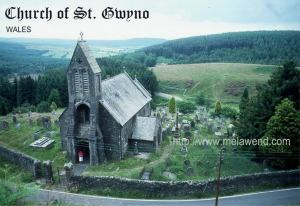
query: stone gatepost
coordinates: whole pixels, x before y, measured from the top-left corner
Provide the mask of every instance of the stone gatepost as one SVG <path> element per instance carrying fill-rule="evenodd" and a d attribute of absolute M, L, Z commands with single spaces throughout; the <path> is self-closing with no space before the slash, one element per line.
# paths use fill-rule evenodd
<path fill-rule="evenodd" d="M 34 160 L 34 169 L 33 174 L 36 179 L 41 178 L 43 175 L 42 165 L 41 161 L 37 160 Z"/>
<path fill-rule="evenodd" d="M 48 160 L 46 161 L 43 162 L 43 163 L 45 175 L 46 183 L 49 184 L 53 184 L 54 182 L 53 173 L 52 166 L 52 162 Z"/>
<path fill-rule="evenodd" d="M 70 161 L 69 163 L 64 164 L 65 175 L 66 177 L 67 183 L 69 183 L 70 177 L 73 176 L 73 165 Z"/>

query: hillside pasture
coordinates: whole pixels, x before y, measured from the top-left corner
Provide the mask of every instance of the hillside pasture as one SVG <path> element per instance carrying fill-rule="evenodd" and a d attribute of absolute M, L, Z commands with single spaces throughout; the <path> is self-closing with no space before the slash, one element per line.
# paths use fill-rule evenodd
<path fill-rule="evenodd" d="M 255 94 L 255 85 L 265 83 L 276 66 L 272 65 L 249 64 L 233 63 L 202 63 L 200 64 L 188 64 L 166 65 L 159 65 L 153 68 L 152 68 L 158 79 L 160 92 L 176 95 L 186 98 L 193 96 L 198 93 L 202 93 L 212 100 L 220 100 L 223 102 L 234 103 L 238 103 L 241 95 L 245 87 L 248 87 L 250 94 Z"/>

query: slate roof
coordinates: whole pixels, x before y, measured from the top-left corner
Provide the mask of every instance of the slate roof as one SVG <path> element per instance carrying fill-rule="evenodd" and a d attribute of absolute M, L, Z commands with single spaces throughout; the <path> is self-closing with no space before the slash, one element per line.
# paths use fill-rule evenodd
<path fill-rule="evenodd" d="M 156 118 L 154 117 L 144 117 L 138 116 L 136 119 L 134 126 L 133 133 L 131 139 L 137 140 L 154 141 L 154 138 L 156 130 Z"/>
<path fill-rule="evenodd" d="M 133 80 L 130 77 L 127 73 L 122 73 L 109 79 L 102 81 L 102 98 L 99 102 L 103 105 L 119 124 L 122 126 L 136 114 L 140 110 L 148 103 L 152 100 L 150 94 L 145 92 L 146 89 L 141 85 L 137 86 L 137 83 Z"/>
<path fill-rule="evenodd" d="M 93 73 L 97 73 L 101 72 L 101 70 L 99 66 L 96 61 L 96 60 L 92 54 L 92 52 L 87 43 L 86 42 L 86 41 L 81 40 L 83 41 L 78 41 L 77 45 L 75 49 L 74 54 L 75 54 L 78 52 L 75 50 L 80 49 L 82 51 L 83 55 L 86 59 L 88 63 L 88 64 L 93 72 Z M 74 58 L 73 56 L 72 59 Z"/>

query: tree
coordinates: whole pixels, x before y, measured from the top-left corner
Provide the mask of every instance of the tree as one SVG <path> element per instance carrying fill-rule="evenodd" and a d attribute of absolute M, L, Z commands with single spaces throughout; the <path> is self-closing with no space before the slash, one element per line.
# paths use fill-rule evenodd
<path fill-rule="evenodd" d="M 222 107 L 220 114 L 221 114 L 225 116 L 234 120 L 237 118 L 238 114 L 237 110 L 236 110 L 233 108 L 227 106 L 223 106 L 225 107 Z"/>
<path fill-rule="evenodd" d="M 215 109 L 215 114 L 219 115 L 221 112 L 221 108 L 222 110 L 221 106 L 221 102 L 219 100 L 216 102 Z"/>
<path fill-rule="evenodd" d="M 240 104 L 239 105 L 240 113 L 240 117 L 243 115 L 246 110 L 249 103 L 249 96 L 247 86 L 244 90 L 243 94 L 241 98 Z"/>
<path fill-rule="evenodd" d="M 277 105 L 285 98 L 289 98 L 295 105 L 296 109 L 299 109 L 299 103 L 300 99 L 299 95 L 300 87 L 300 72 L 295 68 L 295 64 L 292 62 L 287 62 L 281 67 L 275 68 L 270 78 L 266 84 L 261 85 L 257 85 L 256 90 L 257 90 L 256 95 L 250 98 L 248 104 L 245 103 L 247 98 L 243 98 L 243 102 L 240 106 L 240 118 L 237 124 L 237 128 L 238 134 L 240 138 L 259 139 L 263 137 L 266 132 L 267 128 L 267 124 L 269 120 L 274 114 L 276 105 Z M 256 152 L 258 152 L 258 146 L 255 147 Z M 246 97 L 246 95 L 242 97 Z"/>
<path fill-rule="evenodd" d="M 52 104 L 54 102 L 56 105 L 61 106 L 61 103 L 59 91 L 56 89 L 52 89 L 50 95 L 48 99 L 48 104 Z"/>
<path fill-rule="evenodd" d="M 202 93 L 198 93 L 196 96 L 196 99 L 195 100 L 198 105 L 201 105 L 209 107 L 210 106 L 210 102 L 208 98 Z"/>
<path fill-rule="evenodd" d="M 172 114 L 176 113 L 176 102 L 174 97 L 172 97 L 169 101 L 168 108 L 169 106 L 169 113 L 173 113 Z"/>
<path fill-rule="evenodd" d="M 10 110 L 9 107 L 7 100 L 6 100 L 0 96 L 0 115 L 4 115 L 8 114 Z"/>
<path fill-rule="evenodd" d="M 50 106 L 50 107 L 52 111 L 56 111 L 57 107 L 56 103 L 54 102 L 52 102 Z"/>
<path fill-rule="evenodd" d="M 275 114 L 271 117 L 267 124 L 267 130 L 262 140 L 266 140 L 269 144 L 260 146 L 260 150 L 268 156 L 271 155 L 273 167 L 274 166 L 283 168 L 288 167 L 293 167 L 298 166 L 299 162 L 294 160 L 293 158 L 298 158 L 300 154 L 300 119 L 300 112 L 295 109 L 292 101 L 287 98 L 281 101 L 281 102 L 276 108 Z M 273 142 L 271 141 L 282 142 L 287 139 L 291 140 L 290 141 L 290 145 L 278 145 L 270 144 Z M 284 160 L 279 158 L 284 157 Z"/>
<path fill-rule="evenodd" d="M 244 90 L 239 106 L 240 113 L 239 114 L 239 120 L 236 126 L 237 126 L 237 133 L 240 138 L 245 139 L 249 138 L 249 134 L 248 136 L 249 130 L 249 121 L 250 123 L 249 116 L 250 106 L 253 106 L 253 103 L 251 105 L 250 102 L 247 86 Z M 253 100 L 251 101 L 253 102 Z"/>
<path fill-rule="evenodd" d="M 37 110 L 36 108 L 37 112 L 41 113 L 46 112 L 51 112 L 51 110 L 48 103 L 49 102 L 44 101 L 40 102 L 37 106 Z"/>

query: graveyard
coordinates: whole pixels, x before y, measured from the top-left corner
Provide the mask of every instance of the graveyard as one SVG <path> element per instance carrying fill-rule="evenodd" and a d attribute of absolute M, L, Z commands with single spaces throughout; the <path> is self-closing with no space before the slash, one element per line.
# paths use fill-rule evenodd
<path fill-rule="evenodd" d="M 145 179 L 163 181 L 202 180 L 213 179 L 216 175 L 216 171 L 220 149 L 218 145 L 209 145 L 205 143 L 209 140 L 220 138 L 218 135 L 227 135 L 227 128 L 231 121 L 230 119 L 223 117 L 211 117 L 208 111 L 203 111 L 203 107 L 190 114 L 182 114 L 178 115 L 178 120 L 180 127 L 179 134 L 179 138 L 174 139 L 174 129 L 176 122 L 176 115 L 168 113 L 168 107 L 157 107 L 153 112 L 162 116 L 164 133 L 163 142 L 156 152 L 152 153 L 148 153 L 129 151 L 126 157 L 122 161 L 109 162 L 95 166 L 88 166 L 83 173 L 84 176 L 110 176 L 123 177 L 135 179 Z M 0 132 L 0 143 L 10 148 L 32 156 L 41 160 L 52 160 L 54 168 L 62 168 L 65 163 L 69 162 L 64 151 L 61 150 L 61 144 L 58 125 L 55 122 L 62 111 L 60 108 L 55 114 L 51 113 L 31 113 L 29 118 L 28 113 L 3 116 L 0 119 L 2 125 L 8 123 L 8 127 L 2 128 Z M 263 165 L 251 161 L 252 153 L 240 152 L 231 146 L 224 146 L 226 151 L 224 153 L 224 163 L 222 166 L 222 176 L 228 176 L 246 174 L 250 174 L 264 171 Z M 49 128 L 39 122 L 42 117 L 51 117 L 51 125 Z M 184 146 L 186 140 L 190 141 L 188 145 Z M 40 147 L 39 142 L 46 143 Z"/>
<path fill-rule="evenodd" d="M 119 162 L 108 163 L 102 165 L 90 167 L 82 174 L 88 176 L 117 176 L 136 179 L 144 179 L 144 174 L 148 173 L 146 179 L 162 181 L 200 180 L 214 179 L 216 176 L 217 166 L 220 149 L 219 145 L 204 145 L 207 141 L 220 138 L 219 134 L 227 136 L 227 127 L 231 128 L 230 119 L 223 117 L 211 117 L 207 111 L 196 111 L 190 114 L 182 114 L 178 117 L 181 127 L 179 131 L 180 138 L 174 140 L 174 133 L 172 133 L 172 128 L 175 124 L 175 115 L 167 113 L 167 107 L 158 107 L 155 112 L 163 114 L 162 119 L 163 120 L 164 142 L 157 152 L 149 155 L 144 155 L 140 152 L 139 155 L 132 155 Z M 240 152 L 235 147 L 229 146 L 224 146 L 224 161 L 222 165 L 222 176 L 230 176 L 235 175 L 250 174 L 264 171 L 263 165 L 250 161 L 254 154 L 250 153 Z M 183 152 L 184 140 L 190 141 Z M 201 120 L 195 120 L 196 115 L 201 116 Z M 191 121 L 195 121 L 195 126 L 191 127 Z"/>
<path fill-rule="evenodd" d="M 41 160 L 49 160 L 53 161 L 54 167 L 62 167 L 66 161 L 67 162 L 65 153 L 61 149 L 61 145 L 59 132 L 59 128 L 56 122 L 62 111 L 61 109 L 54 113 L 39 113 L 33 112 L 29 114 L 28 113 L 20 114 L 15 114 L 15 115 L 11 113 L 5 116 L 0 116 L 0 125 L 7 124 L 9 127 L 1 128 L 0 135 L 0 144 L 21 152 Z M 48 117 L 51 123 L 47 125 L 43 123 L 42 119 Z M 33 144 L 38 142 L 42 143 L 35 146 Z"/>

